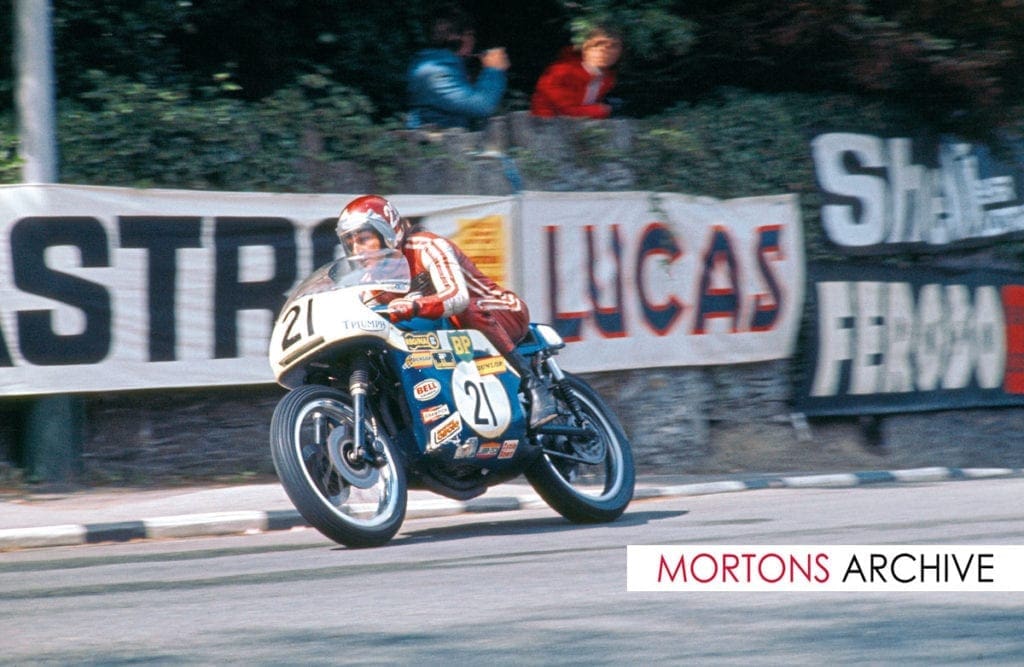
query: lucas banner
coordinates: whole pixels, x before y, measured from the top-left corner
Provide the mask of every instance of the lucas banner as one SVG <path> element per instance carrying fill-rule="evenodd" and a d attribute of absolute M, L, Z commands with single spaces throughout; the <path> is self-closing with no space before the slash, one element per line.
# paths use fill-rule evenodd
<path fill-rule="evenodd" d="M 850 415 L 1024 404 L 1024 274 L 989 270 L 965 273 L 915 267 L 914 271 L 853 263 L 823 265 L 811 263 L 808 268 L 811 286 L 808 298 L 815 321 L 808 324 L 807 357 L 796 396 L 797 409 L 809 415 Z"/>
<path fill-rule="evenodd" d="M 649 193 L 532 193 L 524 194 L 521 239 L 525 297 L 534 319 L 551 323 L 569 344 L 560 357 L 565 368 L 580 372 L 649 367 L 745 363 L 787 357 L 792 352 L 802 308 L 804 276 L 803 242 L 796 197 L 787 195 L 727 200 Z"/>
<path fill-rule="evenodd" d="M 0 186 L 0 395 L 13 395 L 265 383 L 274 382 L 266 356 L 272 323 L 289 290 L 311 270 L 333 259 L 337 250 L 335 223 L 339 210 L 356 195 L 307 195 L 151 190 L 53 185 Z M 511 197 L 398 195 L 391 198 L 402 213 L 432 230 L 458 240 L 498 279 L 517 280 L 506 246 L 515 202 Z"/>

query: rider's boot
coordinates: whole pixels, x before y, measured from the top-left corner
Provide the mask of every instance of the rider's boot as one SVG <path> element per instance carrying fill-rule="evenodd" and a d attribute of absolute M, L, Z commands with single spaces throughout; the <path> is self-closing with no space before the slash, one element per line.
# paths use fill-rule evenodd
<path fill-rule="evenodd" d="M 549 389 L 533 370 L 532 366 L 520 352 L 514 350 L 505 355 L 508 360 L 521 377 L 521 388 L 530 398 L 530 427 L 535 429 L 549 422 L 558 416 L 554 398 Z"/>

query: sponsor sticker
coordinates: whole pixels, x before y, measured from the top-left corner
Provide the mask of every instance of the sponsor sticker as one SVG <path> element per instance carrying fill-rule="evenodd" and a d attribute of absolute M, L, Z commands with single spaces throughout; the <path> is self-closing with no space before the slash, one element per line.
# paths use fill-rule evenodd
<path fill-rule="evenodd" d="M 518 440 L 507 440 L 502 443 L 498 457 L 500 459 L 509 459 L 515 456 L 518 445 Z"/>
<path fill-rule="evenodd" d="M 428 378 L 416 384 L 413 388 L 414 395 L 418 401 L 428 401 L 437 397 L 441 390 L 441 384 L 436 379 Z"/>
<path fill-rule="evenodd" d="M 456 366 L 456 361 L 454 356 L 451 352 L 445 351 L 433 352 L 433 365 L 435 369 L 442 370 L 453 370 Z"/>
<path fill-rule="evenodd" d="M 500 356 L 495 356 L 479 359 L 475 361 L 478 371 L 482 375 L 491 375 L 503 373 L 507 370 L 506 360 Z"/>
<path fill-rule="evenodd" d="M 462 429 L 462 421 L 459 413 L 454 413 L 431 431 L 430 442 L 427 448 L 428 451 L 435 449 L 458 436 Z"/>
<path fill-rule="evenodd" d="M 431 332 L 427 333 L 408 333 L 404 334 L 404 339 L 406 344 L 410 350 L 435 350 L 440 348 L 439 341 L 436 333 Z"/>
<path fill-rule="evenodd" d="M 421 419 L 423 423 L 428 425 L 450 414 L 450 407 L 446 404 L 440 404 L 432 407 L 425 408 L 421 410 Z"/>
<path fill-rule="evenodd" d="M 486 442 L 479 445 L 476 456 L 478 458 L 494 458 L 498 454 L 502 444 L 495 442 Z"/>
<path fill-rule="evenodd" d="M 424 368 L 432 366 L 434 362 L 433 355 L 431 352 L 411 352 L 406 358 L 403 365 L 404 368 Z"/>
<path fill-rule="evenodd" d="M 478 438 L 474 436 L 458 444 L 455 451 L 454 458 L 459 459 L 471 458 L 475 455 L 479 442 Z"/>
<path fill-rule="evenodd" d="M 450 346 L 456 357 L 460 360 L 467 361 L 473 359 L 473 347 L 472 340 L 468 334 L 459 332 L 447 334 Z"/>

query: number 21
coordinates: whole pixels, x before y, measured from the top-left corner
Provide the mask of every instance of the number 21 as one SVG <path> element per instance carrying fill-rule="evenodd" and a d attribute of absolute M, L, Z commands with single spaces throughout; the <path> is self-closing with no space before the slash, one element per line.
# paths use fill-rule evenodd
<path fill-rule="evenodd" d="M 305 328 L 304 332 L 296 328 L 302 314 L 302 303 L 297 303 L 285 313 L 284 319 L 287 323 L 287 327 L 282 342 L 282 350 L 286 350 L 304 337 L 310 337 L 314 334 L 313 321 L 313 298 L 308 298 L 305 303 L 306 307 Z"/>
<path fill-rule="evenodd" d="M 485 425 L 490 424 L 497 425 L 498 421 L 489 397 L 488 397 L 485 385 L 481 384 L 477 384 L 468 379 L 464 384 L 464 389 L 467 396 L 472 394 L 475 400 L 474 421 L 476 424 Z M 490 421 L 486 415 L 482 413 L 485 406 L 490 415 Z"/>

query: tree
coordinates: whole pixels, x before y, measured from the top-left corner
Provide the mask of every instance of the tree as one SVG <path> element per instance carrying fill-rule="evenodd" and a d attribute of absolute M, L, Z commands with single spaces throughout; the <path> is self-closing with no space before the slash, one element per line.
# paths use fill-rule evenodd
<path fill-rule="evenodd" d="M 505 45 L 512 61 L 507 105 L 523 107 L 540 73 L 561 47 L 595 21 L 615 22 L 625 33 L 626 50 L 617 94 L 626 100 L 628 114 L 642 116 L 656 113 L 682 101 L 696 101 L 725 85 L 765 92 L 838 91 L 880 97 L 918 107 L 940 125 L 969 130 L 1016 123 L 1024 104 L 1024 0 L 661 0 L 524 0 L 510 5 L 478 0 L 460 2 L 478 19 L 478 46 Z M 424 45 L 426 24 L 446 0 L 422 0 L 411 3 L 368 3 L 355 0 L 219 0 L 215 2 L 181 2 L 173 0 L 53 0 L 58 87 L 61 98 L 72 98 L 89 89 L 92 69 L 159 87 L 188 87 L 196 96 L 215 94 L 250 101 L 261 99 L 309 74 L 320 75 L 361 91 L 373 102 L 378 121 L 402 112 L 405 105 L 405 67 L 413 53 Z M 10 46 L 0 49 L 0 111 L 11 108 Z M 0 11 L 0 34 L 11 34 L 11 13 Z"/>
<path fill-rule="evenodd" d="M 695 51 L 689 73 L 680 69 L 680 76 L 697 90 L 729 80 L 734 84 L 760 90 L 840 90 L 887 97 L 913 106 L 928 114 L 935 123 L 971 130 L 1010 122 L 1019 117 L 1024 94 L 1024 3 L 1018 1 L 950 0 L 825 0 L 779 3 L 768 0 L 708 0 L 687 4 L 687 15 L 700 26 L 698 33 L 700 48 Z"/>

